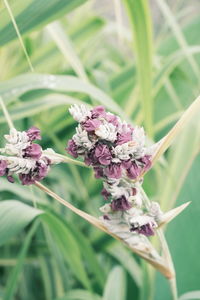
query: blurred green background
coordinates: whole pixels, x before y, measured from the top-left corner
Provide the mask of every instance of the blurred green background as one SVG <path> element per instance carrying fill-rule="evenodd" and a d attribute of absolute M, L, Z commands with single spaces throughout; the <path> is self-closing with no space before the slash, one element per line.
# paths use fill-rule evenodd
<path fill-rule="evenodd" d="M 184 111 L 198 95 L 200 88 L 200 0 L 149 1 L 145 0 L 47 0 L 1 0 L 0 5 L 0 95 L 6 104 L 17 129 L 24 130 L 33 125 L 41 128 L 43 138 L 41 143 L 43 148 L 52 147 L 55 151 L 64 154 L 67 140 L 72 136 L 76 125 L 68 113 L 68 106 L 74 103 L 87 103 L 92 106 L 102 104 L 109 110 L 132 123 L 144 126 L 148 136 L 153 141 L 158 141 L 175 123 Z M 0 177 L 0 299 L 12 300 L 169 300 L 171 296 L 167 281 L 120 243 L 88 224 L 83 220 L 33 187 L 23 187 L 19 183 L 11 184 Z M 196 116 L 188 125 L 175 141 L 160 162 L 145 176 L 144 187 L 151 199 L 159 202 L 164 211 L 191 200 L 191 205 L 167 227 L 166 233 L 177 273 L 177 279 L 179 295 L 195 290 L 200 290 L 200 261 L 198 255 L 200 251 L 200 205 L 199 200 L 200 184 L 200 116 Z M 91 169 L 66 164 L 53 167 L 44 183 L 59 195 L 79 208 L 96 216 L 100 215 L 98 209 L 104 202 L 100 194 L 102 181 L 94 179 Z M 8 131 L 8 127 L 1 111 L 0 114 L 1 137 Z M 1 139 L 0 147 L 5 142 Z"/>

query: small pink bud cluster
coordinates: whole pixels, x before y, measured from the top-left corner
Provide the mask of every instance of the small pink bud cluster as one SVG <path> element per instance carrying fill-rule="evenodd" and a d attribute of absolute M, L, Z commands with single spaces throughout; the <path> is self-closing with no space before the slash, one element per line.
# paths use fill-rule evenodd
<path fill-rule="evenodd" d="M 0 176 L 6 175 L 8 181 L 13 183 L 14 181 L 13 175 L 15 174 L 19 175 L 19 178 L 23 185 L 29 185 L 41 180 L 46 176 L 49 170 L 50 160 L 42 154 L 42 149 L 40 145 L 33 142 L 36 140 L 41 140 L 40 131 L 37 127 L 31 127 L 29 130 L 21 132 L 16 130 L 17 129 L 12 128 L 9 135 L 5 135 L 5 138 L 8 142 L 0 152 L 4 155 L 0 155 Z"/>
<path fill-rule="evenodd" d="M 133 198 L 137 193 L 136 185 L 130 179 L 137 181 L 144 171 L 148 170 L 151 166 L 151 156 L 148 151 L 149 150 L 145 145 L 145 136 L 143 128 L 135 127 L 135 128 L 123 121 L 117 116 L 109 112 L 106 112 L 104 107 L 98 106 L 90 110 L 85 106 L 74 105 L 69 110 L 73 117 L 79 124 L 76 129 L 76 133 L 68 143 L 66 150 L 75 158 L 82 156 L 86 164 L 93 167 L 94 173 L 96 178 L 102 178 L 104 186 L 102 194 L 105 199 L 110 201 L 109 209 L 111 212 L 128 211 L 133 208 Z M 138 229 L 131 225 L 130 231 L 136 231 L 147 236 L 153 234 L 153 229 L 149 223 L 141 225 L 144 227 Z M 109 219 L 108 214 L 103 217 Z"/>

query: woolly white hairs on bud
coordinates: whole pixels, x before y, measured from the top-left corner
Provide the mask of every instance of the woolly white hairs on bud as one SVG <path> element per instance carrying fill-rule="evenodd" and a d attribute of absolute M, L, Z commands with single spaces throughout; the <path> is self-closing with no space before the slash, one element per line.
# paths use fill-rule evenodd
<path fill-rule="evenodd" d="M 101 139 L 104 139 L 108 141 L 114 142 L 116 140 L 117 134 L 116 127 L 111 123 L 109 123 L 105 121 L 104 124 L 100 125 L 98 129 L 95 130 L 95 134 Z"/>
<path fill-rule="evenodd" d="M 158 226 L 157 225 L 153 218 L 153 217 L 146 215 L 140 215 L 132 217 L 129 219 L 129 223 L 133 226 L 136 227 L 140 227 L 147 224 L 152 224 L 150 225 L 154 228 Z"/>
<path fill-rule="evenodd" d="M 12 157 L 0 156 L 0 160 L 3 160 L 7 162 L 7 168 L 9 169 L 9 173 L 12 174 L 12 173 L 19 174 L 27 174 L 34 169 L 36 165 L 36 161 L 31 159 L 25 159 L 17 157 Z"/>
<path fill-rule="evenodd" d="M 119 145 L 112 149 L 114 150 L 112 151 L 116 158 L 120 159 L 121 160 L 126 160 L 130 159 L 130 155 L 133 155 L 136 151 L 137 153 L 138 147 L 137 148 L 136 143 L 132 141 L 125 143 L 121 145 Z"/>
<path fill-rule="evenodd" d="M 91 111 L 84 105 L 79 105 L 76 104 L 72 105 L 69 109 L 69 111 L 72 116 L 76 121 L 80 123 L 80 122 L 84 122 L 87 118 L 87 117 L 91 117 Z"/>
<path fill-rule="evenodd" d="M 129 198 L 132 193 L 132 188 L 129 184 L 122 180 L 116 184 L 113 184 L 111 185 L 106 182 L 104 182 L 103 186 L 112 196 L 112 197 L 116 199 L 119 198 L 124 195 L 127 198 Z"/>
<path fill-rule="evenodd" d="M 149 215 L 150 216 L 154 218 L 155 218 L 155 220 L 159 222 L 160 218 L 162 217 L 163 213 L 160 207 L 159 203 L 155 202 L 152 202 L 148 213 Z"/>
<path fill-rule="evenodd" d="M 83 130 L 80 124 L 79 125 L 76 129 L 76 133 L 73 137 L 73 139 L 77 146 L 82 147 L 87 149 L 91 149 L 92 148 L 94 143 L 89 140 L 87 131 Z"/>
<path fill-rule="evenodd" d="M 139 126 L 135 127 L 132 134 L 132 138 L 135 143 L 136 143 L 139 148 L 144 148 L 145 146 L 145 133 L 143 127 L 137 127 Z"/>
<path fill-rule="evenodd" d="M 59 157 L 57 153 L 51 148 L 47 148 L 46 150 L 42 151 L 43 156 L 44 156 L 50 160 L 51 162 L 51 164 L 58 164 L 62 162 L 63 162 L 63 158 Z"/>
<path fill-rule="evenodd" d="M 10 128 L 10 134 L 4 136 L 5 138 L 9 143 L 8 142 L 5 146 L 4 152 L 9 155 L 15 155 L 19 157 L 22 157 L 22 153 L 24 149 L 25 149 L 30 145 L 29 138 L 26 132 L 25 131 L 21 132 L 16 130 L 17 129 L 12 128 L 11 130 Z"/>

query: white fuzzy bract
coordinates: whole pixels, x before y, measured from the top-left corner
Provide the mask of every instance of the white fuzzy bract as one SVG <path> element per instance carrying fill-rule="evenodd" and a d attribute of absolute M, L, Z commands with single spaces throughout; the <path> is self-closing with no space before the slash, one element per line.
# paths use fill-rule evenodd
<path fill-rule="evenodd" d="M 90 119 L 91 115 L 91 111 L 84 105 L 79 105 L 76 104 L 72 105 L 69 109 L 69 111 L 72 116 L 76 121 L 80 123 L 85 121 L 87 118 L 88 116 Z"/>
<path fill-rule="evenodd" d="M 27 174 L 34 169 L 36 165 L 36 161 L 31 159 L 27 159 L 16 157 L 11 157 L 13 156 L 8 157 L 4 156 L 0 156 L 0 160 L 3 160 L 7 162 L 7 167 L 9 171 L 9 174 L 14 174 L 12 173 L 19 174 Z"/>
<path fill-rule="evenodd" d="M 133 155 L 137 150 L 136 143 L 132 141 L 125 143 L 121 145 L 119 145 L 114 148 L 113 149 L 113 153 L 115 156 L 115 158 L 117 158 L 121 160 L 126 160 L 130 159 L 130 155 Z"/>
<path fill-rule="evenodd" d="M 131 225 L 135 227 L 135 228 L 140 227 L 144 225 L 149 224 L 154 228 L 158 226 L 157 225 L 153 218 L 151 216 L 145 215 L 137 215 L 139 216 L 135 216 L 131 218 L 130 219 L 129 221 Z"/>
<path fill-rule="evenodd" d="M 137 146 L 141 148 L 145 147 L 145 133 L 143 127 L 135 127 L 132 134 L 132 138 L 134 142 L 135 142 Z"/>
<path fill-rule="evenodd" d="M 98 129 L 95 130 L 95 134 L 101 139 L 102 139 L 113 142 L 115 141 L 117 136 L 117 132 L 116 128 L 112 123 L 104 122 L 104 124 L 101 124 Z"/>
<path fill-rule="evenodd" d="M 58 164 L 62 162 L 63 162 L 63 158 L 58 155 L 52 148 L 47 148 L 46 150 L 42 151 L 43 155 L 44 156 L 50 160 L 51 164 Z"/>
<path fill-rule="evenodd" d="M 79 123 L 79 125 L 76 129 L 76 133 L 73 137 L 73 139 L 77 146 L 82 148 L 91 149 L 93 145 L 93 142 L 90 141 L 88 137 L 88 134 L 86 130 L 82 129 L 81 125 Z"/>
<path fill-rule="evenodd" d="M 14 128 L 10 129 L 10 134 L 4 136 L 5 138 L 8 142 L 5 146 L 4 152 L 9 155 L 15 155 L 19 157 L 22 157 L 22 153 L 24 149 L 25 149 L 30 145 L 29 138 L 26 132 L 24 131 L 21 132 L 16 130 L 17 129 Z"/>

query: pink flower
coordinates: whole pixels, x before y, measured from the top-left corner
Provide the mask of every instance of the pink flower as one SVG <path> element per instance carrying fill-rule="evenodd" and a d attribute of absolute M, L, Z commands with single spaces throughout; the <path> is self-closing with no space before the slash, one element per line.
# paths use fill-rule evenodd
<path fill-rule="evenodd" d="M 142 234 L 146 236 L 153 236 L 155 234 L 154 231 L 154 230 L 151 224 L 149 223 L 146 224 L 139 227 L 136 227 L 132 226 L 130 230 L 130 231 L 135 232 L 133 231 L 140 233 L 138 234 Z"/>
<path fill-rule="evenodd" d="M 106 111 L 105 113 L 105 108 L 102 106 L 98 106 L 94 108 L 93 108 L 91 112 L 92 112 L 92 116 L 93 120 L 95 118 L 101 117 L 105 117 Z"/>
<path fill-rule="evenodd" d="M 95 167 L 93 168 L 94 172 L 95 178 L 100 178 L 104 176 L 103 169 L 104 168 L 99 167 Z"/>
<path fill-rule="evenodd" d="M 123 144 L 132 140 L 132 132 L 130 131 L 128 132 L 126 132 L 118 134 L 117 139 L 117 143 L 115 144 L 119 145 Z"/>
<path fill-rule="evenodd" d="M 93 131 L 98 128 L 99 128 L 100 124 L 101 126 L 101 121 L 97 119 L 88 119 L 87 121 L 83 123 L 83 126 L 85 130 L 89 132 Z"/>
<path fill-rule="evenodd" d="M 7 164 L 7 162 L 3 160 L 0 160 L 0 176 L 2 176 L 6 174 Z"/>
<path fill-rule="evenodd" d="M 115 211 L 122 211 L 127 210 L 131 208 L 131 205 L 125 197 L 126 196 L 123 196 L 119 198 L 112 201 L 111 206 L 112 210 Z"/>
<path fill-rule="evenodd" d="M 38 128 L 33 126 L 34 127 L 32 127 L 26 131 L 26 132 L 28 136 L 30 141 L 37 140 L 41 140 L 40 132 L 40 128 L 39 130 Z"/>
<path fill-rule="evenodd" d="M 125 160 L 127 161 L 122 161 L 122 164 L 121 164 L 124 169 L 129 169 L 132 165 L 132 164 L 131 160 Z"/>
<path fill-rule="evenodd" d="M 151 158 L 150 160 L 151 156 L 150 155 L 146 155 L 140 159 L 138 160 L 144 164 L 143 169 L 143 171 L 148 171 L 146 170 L 150 169 L 151 165 Z"/>
<path fill-rule="evenodd" d="M 74 157 L 75 158 L 79 157 L 78 156 L 77 150 L 77 146 L 74 141 L 73 139 L 72 139 L 68 141 L 68 145 L 66 149 L 68 153 Z"/>
<path fill-rule="evenodd" d="M 120 164 L 113 164 L 109 165 L 109 166 L 105 168 L 105 175 L 108 177 L 117 179 L 121 178 L 122 174 L 122 169 Z"/>
<path fill-rule="evenodd" d="M 135 179 L 139 176 L 141 172 L 141 168 L 137 166 L 138 165 L 134 162 L 132 162 L 132 164 L 130 168 L 128 169 L 127 170 L 127 174 L 130 179 Z"/>
<path fill-rule="evenodd" d="M 36 144 L 32 144 L 24 150 L 24 157 L 29 157 L 35 159 L 39 159 L 41 157 L 42 153 L 42 149 L 40 145 Z"/>
<path fill-rule="evenodd" d="M 112 195 L 104 188 L 101 192 L 101 194 L 104 198 L 104 200 L 108 200 L 108 198 Z"/>
<path fill-rule="evenodd" d="M 111 161 L 112 156 L 111 155 L 110 151 L 107 145 L 101 144 L 99 144 L 95 149 L 95 155 L 98 159 L 101 164 L 104 165 L 109 165 Z"/>
<path fill-rule="evenodd" d="M 113 124 L 113 125 L 117 127 L 119 124 L 119 122 L 117 116 L 116 116 L 112 114 L 107 113 L 105 117 L 105 118 L 108 122 Z"/>

